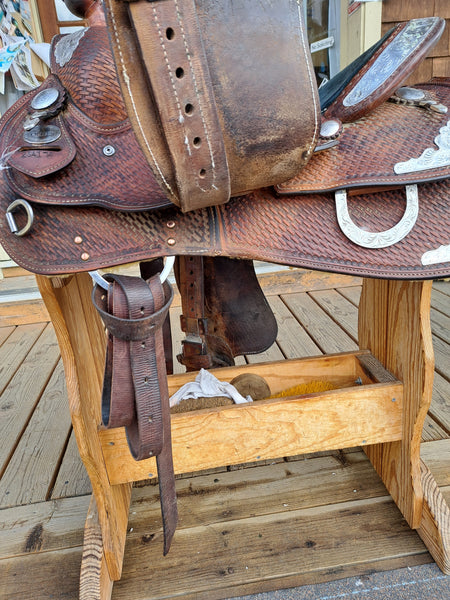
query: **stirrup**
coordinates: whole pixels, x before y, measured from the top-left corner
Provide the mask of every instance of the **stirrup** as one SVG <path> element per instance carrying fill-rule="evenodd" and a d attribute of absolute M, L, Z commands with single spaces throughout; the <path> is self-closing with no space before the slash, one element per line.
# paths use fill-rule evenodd
<path fill-rule="evenodd" d="M 165 264 L 163 270 L 160 274 L 160 279 L 162 284 L 166 280 L 174 264 L 175 258 L 174 256 L 170 256 L 165 258 Z M 89 274 L 95 283 L 104 289 L 108 291 L 110 285 L 98 271 L 89 271 Z"/>

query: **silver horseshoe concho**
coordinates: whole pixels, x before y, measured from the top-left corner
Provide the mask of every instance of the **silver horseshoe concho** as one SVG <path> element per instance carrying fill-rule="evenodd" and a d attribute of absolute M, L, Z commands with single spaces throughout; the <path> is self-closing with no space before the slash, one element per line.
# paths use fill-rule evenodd
<path fill-rule="evenodd" d="M 347 194 L 346 190 L 339 190 L 335 192 L 335 201 L 337 218 L 340 228 L 347 238 L 359 246 L 372 249 L 379 249 L 388 247 L 397 243 L 405 237 L 413 228 L 417 220 L 419 208 L 418 191 L 417 185 L 405 185 L 406 193 L 406 206 L 404 214 L 400 221 L 390 229 L 379 232 L 372 232 L 364 230 L 357 226 L 352 220 L 348 211 L 347 202 Z"/>

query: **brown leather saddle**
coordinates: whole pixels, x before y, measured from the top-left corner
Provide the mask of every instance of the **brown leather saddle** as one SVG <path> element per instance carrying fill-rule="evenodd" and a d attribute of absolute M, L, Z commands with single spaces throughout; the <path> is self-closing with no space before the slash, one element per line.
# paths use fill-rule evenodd
<path fill-rule="evenodd" d="M 104 0 L 103 4 L 71 0 L 68 5 L 90 19 L 88 29 L 53 39 L 51 76 L 39 87 L 22 98 L 1 118 L 0 241 L 15 262 L 36 273 L 54 275 L 95 270 L 141 260 L 142 279 L 109 274 L 94 288 L 93 299 L 109 333 L 102 408 L 103 422 L 106 427 L 125 426 L 131 451 L 138 461 L 154 454 L 157 458 L 167 553 L 177 521 L 166 375 L 171 366 L 166 320 L 172 295 L 168 282 L 161 283 L 162 257 L 177 256 L 175 271 L 183 307 L 182 328 L 187 333 L 179 360 L 190 370 L 233 364 L 234 356 L 264 351 L 276 338 L 276 322 L 254 274 L 253 259 L 369 277 L 418 279 L 450 276 L 449 204 L 450 146 L 450 81 L 442 78 L 411 88 L 398 88 L 441 36 L 444 22 L 438 18 L 419 19 L 396 27 L 362 57 L 317 91 L 299 0 L 220 2 L 205 0 Z"/>

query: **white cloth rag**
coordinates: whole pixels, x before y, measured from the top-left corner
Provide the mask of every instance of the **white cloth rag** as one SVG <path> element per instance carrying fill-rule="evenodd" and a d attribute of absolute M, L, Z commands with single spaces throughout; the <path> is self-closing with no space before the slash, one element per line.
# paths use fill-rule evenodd
<path fill-rule="evenodd" d="M 230 398 L 237 404 L 252 402 L 251 396 L 243 397 L 232 384 L 218 380 L 215 376 L 205 369 L 201 369 L 196 377 L 195 381 L 185 384 L 176 392 L 170 397 L 170 407 L 173 407 L 183 400 L 193 398 L 222 396 Z"/>

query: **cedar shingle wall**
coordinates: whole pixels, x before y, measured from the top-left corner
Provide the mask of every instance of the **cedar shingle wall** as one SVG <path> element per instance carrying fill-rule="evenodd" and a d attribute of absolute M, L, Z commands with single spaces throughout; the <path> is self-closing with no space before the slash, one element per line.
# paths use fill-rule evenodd
<path fill-rule="evenodd" d="M 411 19 L 432 16 L 439 16 L 446 19 L 447 26 L 439 42 L 431 52 L 427 59 L 422 62 L 414 72 L 407 82 L 409 84 L 427 81 L 433 77 L 450 77 L 450 0 L 384 0 L 382 14 L 382 32 L 384 34 L 389 29 L 397 23 L 410 20 Z"/>

